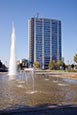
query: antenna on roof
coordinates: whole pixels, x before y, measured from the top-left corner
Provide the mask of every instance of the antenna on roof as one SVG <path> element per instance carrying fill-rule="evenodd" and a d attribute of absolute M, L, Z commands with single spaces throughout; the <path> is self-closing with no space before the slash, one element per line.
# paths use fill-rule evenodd
<path fill-rule="evenodd" d="M 39 13 L 37 11 L 36 17 L 39 18 Z"/>

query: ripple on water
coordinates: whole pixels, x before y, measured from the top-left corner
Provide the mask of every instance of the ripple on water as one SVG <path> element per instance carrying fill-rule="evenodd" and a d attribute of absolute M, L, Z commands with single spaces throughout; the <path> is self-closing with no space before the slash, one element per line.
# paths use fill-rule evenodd
<path fill-rule="evenodd" d="M 22 84 L 26 82 L 24 81 L 18 81 L 18 83 Z"/>
<path fill-rule="evenodd" d="M 17 85 L 17 87 L 22 88 L 23 88 L 23 85 Z"/>
<path fill-rule="evenodd" d="M 39 92 L 37 91 L 27 91 L 26 94 L 33 94 Z"/>
<path fill-rule="evenodd" d="M 57 84 L 60 86 L 67 86 L 69 84 L 59 83 Z"/>
<path fill-rule="evenodd" d="M 58 81 L 56 80 L 51 81 L 54 83 L 58 83 Z"/>
<path fill-rule="evenodd" d="M 48 81 L 50 79 L 47 78 L 44 80 Z"/>

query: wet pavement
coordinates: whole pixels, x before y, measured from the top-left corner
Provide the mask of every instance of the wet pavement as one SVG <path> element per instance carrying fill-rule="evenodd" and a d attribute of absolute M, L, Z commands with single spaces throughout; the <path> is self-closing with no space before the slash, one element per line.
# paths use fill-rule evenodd
<path fill-rule="evenodd" d="M 29 111 L 33 109 L 34 108 L 36 108 L 36 111 L 38 107 L 39 108 L 48 107 L 45 109 L 50 110 L 50 108 L 62 106 L 73 105 L 77 105 L 77 81 L 75 80 L 68 79 L 59 77 L 59 75 L 54 75 L 43 73 L 44 74 L 37 73 L 37 72 L 33 74 L 30 72 L 22 72 L 24 73 L 19 73 L 15 80 L 10 80 L 8 75 L 6 74 L 5 73 L 0 75 L 0 111 L 9 111 L 21 109 L 29 110 Z"/>

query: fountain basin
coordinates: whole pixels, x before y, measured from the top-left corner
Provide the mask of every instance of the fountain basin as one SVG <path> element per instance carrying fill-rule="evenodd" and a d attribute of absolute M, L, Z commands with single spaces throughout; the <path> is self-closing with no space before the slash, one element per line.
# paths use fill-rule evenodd
<path fill-rule="evenodd" d="M 32 77 L 32 72 L 21 72 L 23 73 L 18 73 L 18 74 L 14 80 L 10 80 L 9 82 L 9 77 L 6 73 L 2 74 L 0 74 L 0 110 L 8 110 L 12 109 L 12 110 L 16 108 L 16 107 L 21 108 L 22 106 L 25 107 L 35 107 L 48 104 L 49 105 L 55 104 L 59 105 L 72 104 L 77 104 L 77 84 L 74 84 L 66 83 L 63 78 L 57 78 L 53 76 L 51 76 L 45 73 L 45 75 L 43 74 L 38 74 L 35 72 L 36 74 L 33 74 L 33 79 Z M 52 81 L 57 81 L 58 79 L 58 82 L 54 82 Z M 47 76 L 49 80 L 44 80 L 47 79 Z M 33 83 L 32 79 L 33 80 L 35 81 Z M 61 85 L 58 85 L 59 84 Z"/>

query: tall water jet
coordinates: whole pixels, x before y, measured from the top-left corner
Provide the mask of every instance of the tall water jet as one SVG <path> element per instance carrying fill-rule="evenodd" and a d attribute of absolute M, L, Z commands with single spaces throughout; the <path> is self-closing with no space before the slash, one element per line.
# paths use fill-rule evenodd
<path fill-rule="evenodd" d="M 16 60 L 16 42 L 15 29 L 14 24 L 12 24 L 12 31 L 11 38 L 11 42 L 10 55 L 9 67 L 9 71 L 8 75 L 11 76 L 8 78 L 13 79 L 15 78 L 13 77 L 17 75 L 17 71 Z"/>

